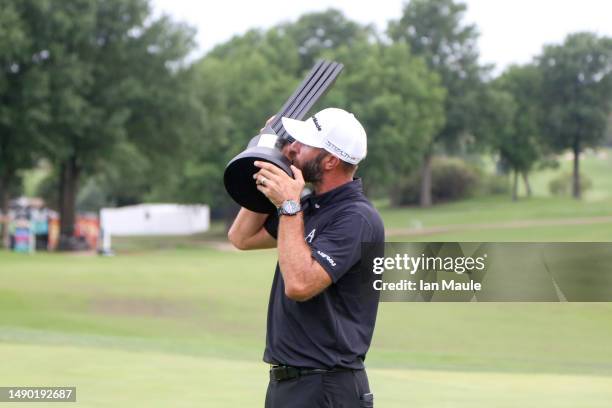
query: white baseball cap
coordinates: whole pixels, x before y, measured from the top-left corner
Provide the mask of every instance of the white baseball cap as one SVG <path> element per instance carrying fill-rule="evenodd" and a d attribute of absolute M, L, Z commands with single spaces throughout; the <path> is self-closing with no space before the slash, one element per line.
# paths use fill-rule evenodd
<path fill-rule="evenodd" d="M 355 165 L 367 155 L 367 138 L 365 130 L 353 114 L 339 108 L 327 108 L 317 113 L 305 121 L 282 117 L 282 123 L 288 134 L 301 143 L 313 147 L 322 148 L 344 161 Z"/>

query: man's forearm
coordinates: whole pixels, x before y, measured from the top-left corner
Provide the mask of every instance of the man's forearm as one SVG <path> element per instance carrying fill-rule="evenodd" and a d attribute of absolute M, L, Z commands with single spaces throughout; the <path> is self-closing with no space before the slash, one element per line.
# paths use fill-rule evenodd
<path fill-rule="evenodd" d="M 317 279 L 310 248 L 307 244 L 304 238 L 304 231 L 303 214 L 301 212 L 294 216 L 281 216 L 279 221 L 278 242 L 278 253 L 279 265 L 285 284 L 286 291 L 288 296 L 299 298 L 303 295 L 309 297 L 307 294 L 317 290 L 320 285 L 319 279 Z"/>
<path fill-rule="evenodd" d="M 281 216 L 279 221 L 278 240 L 278 254 L 279 264 L 286 286 L 303 281 L 302 276 L 304 266 L 311 261 L 310 250 L 304 239 L 304 234 L 303 213 L 301 212 L 293 216 Z"/>
<path fill-rule="evenodd" d="M 236 247 L 242 247 L 241 243 L 258 233 L 261 229 L 268 215 L 254 212 L 242 207 L 228 232 L 228 238 Z"/>

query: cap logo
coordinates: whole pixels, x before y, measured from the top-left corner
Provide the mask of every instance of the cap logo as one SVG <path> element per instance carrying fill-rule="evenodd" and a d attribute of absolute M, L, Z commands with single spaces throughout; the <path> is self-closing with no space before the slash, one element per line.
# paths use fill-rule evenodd
<path fill-rule="evenodd" d="M 327 140 L 325 142 L 325 147 L 330 150 L 327 150 L 338 156 L 342 159 L 349 162 L 355 162 L 359 160 L 356 157 L 352 156 L 344 151 L 344 150 L 334 144 L 331 141 Z"/>
<path fill-rule="evenodd" d="M 322 129 L 316 117 L 314 116 L 311 118 L 313 119 L 313 123 L 314 123 L 318 131 L 321 131 Z"/>

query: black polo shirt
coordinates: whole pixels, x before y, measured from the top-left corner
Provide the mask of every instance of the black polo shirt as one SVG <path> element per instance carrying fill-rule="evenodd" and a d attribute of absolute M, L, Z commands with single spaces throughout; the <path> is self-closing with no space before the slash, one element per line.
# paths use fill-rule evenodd
<path fill-rule="evenodd" d="M 305 239 L 311 250 L 312 256 L 331 277 L 332 284 L 317 296 L 304 302 L 297 302 L 286 297 L 283 278 L 277 262 L 271 291 L 268 311 L 266 347 L 263 360 L 269 363 L 312 368 L 330 368 L 334 367 L 363 368 L 363 361 L 372 339 L 378 306 L 379 292 L 372 289 L 372 283 L 375 276 L 362 257 L 362 242 L 384 243 L 384 226 L 379 214 L 364 195 L 360 178 L 318 196 L 308 195 L 301 200 L 304 211 Z M 263 227 L 276 239 L 278 228 L 278 216 L 271 214 Z"/>

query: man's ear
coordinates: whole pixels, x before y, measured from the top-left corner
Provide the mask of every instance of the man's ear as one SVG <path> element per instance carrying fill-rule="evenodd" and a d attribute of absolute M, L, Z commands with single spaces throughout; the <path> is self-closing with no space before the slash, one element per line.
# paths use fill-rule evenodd
<path fill-rule="evenodd" d="M 339 158 L 331 154 L 328 154 L 324 163 L 324 166 L 325 170 L 332 170 L 337 167 L 341 165 L 340 160 Z"/>

